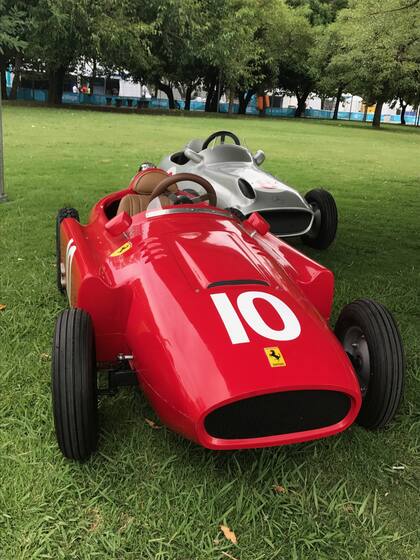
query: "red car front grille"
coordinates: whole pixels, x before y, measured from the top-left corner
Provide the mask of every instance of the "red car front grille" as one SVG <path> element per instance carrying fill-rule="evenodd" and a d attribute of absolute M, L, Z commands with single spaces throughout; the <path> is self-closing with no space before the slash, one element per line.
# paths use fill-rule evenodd
<path fill-rule="evenodd" d="M 351 408 L 351 400 L 348 395 L 338 391 L 322 390 L 300 390 L 274 393 L 252 397 L 230 403 L 214 410 L 207 415 L 204 422 L 205 429 L 209 435 L 215 438 L 228 439 L 260 438 L 318 429 L 336 424 L 345 418 Z"/>

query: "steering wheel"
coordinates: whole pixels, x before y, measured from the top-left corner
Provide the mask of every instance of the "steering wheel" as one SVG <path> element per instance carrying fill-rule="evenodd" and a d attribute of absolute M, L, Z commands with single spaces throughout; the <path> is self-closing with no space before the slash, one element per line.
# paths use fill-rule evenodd
<path fill-rule="evenodd" d="M 187 181 L 193 182 L 198 184 L 206 190 L 205 194 L 189 199 L 187 203 L 199 203 L 208 200 L 210 206 L 216 206 L 217 200 L 216 192 L 210 182 L 203 178 L 197 175 L 189 173 L 180 173 L 168 177 L 164 179 L 156 186 L 152 192 L 149 200 L 149 204 L 157 197 L 165 193 L 170 186 L 178 182 Z"/>
<path fill-rule="evenodd" d="M 218 131 L 211 134 L 204 142 L 202 146 L 202 150 L 205 150 L 213 140 L 219 137 L 221 138 L 221 144 L 225 144 L 225 137 L 229 137 L 233 140 L 236 145 L 240 145 L 240 141 L 239 139 L 234 133 L 227 131 L 221 130 L 223 131 Z"/>

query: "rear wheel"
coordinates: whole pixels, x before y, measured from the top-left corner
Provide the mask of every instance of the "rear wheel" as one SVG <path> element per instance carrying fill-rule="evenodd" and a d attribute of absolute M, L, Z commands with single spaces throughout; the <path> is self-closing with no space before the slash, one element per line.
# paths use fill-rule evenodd
<path fill-rule="evenodd" d="M 60 225 L 63 219 L 68 218 L 73 218 L 79 221 L 79 214 L 77 210 L 73 208 L 63 208 L 59 210 L 56 219 L 56 277 L 57 287 L 60 292 L 64 294 L 64 288 L 62 280 L 61 259 L 61 253 L 60 230 Z"/>
<path fill-rule="evenodd" d="M 303 242 L 309 246 L 318 249 L 327 249 L 335 239 L 338 223 L 338 213 L 336 204 L 332 195 L 327 191 L 323 189 L 314 189 L 305 194 L 305 199 L 312 208 L 314 212 L 314 218 L 312 226 L 308 233 L 302 236 Z"/>
<path fill-rule="evenodd" d="M 86 460 L 96 448 L 98 437 L 96 361 L 94 335 L 91 317 L 88 313 L 80 309 L 73 308 L 64 311 L 58 316 L 55 331 L 52 356 L 52 398 L 55 428 L 58 444 L 64 456 L 70 459 L 81 461 Z"/>
<path fill-rule="evenodd" d="M 369 429 L 383 428 L 392 420 L 396 413 L 402 397 L 405 365 L 404 354 L 401 338 L 393 316 L 383 305 L 367 299 L 361 299 L 353 302 L 344 307 L 340 314 L 335 327 L 335 333 L 342 344 L 352 363 L 360 384 L 363 401 L 357 420 L 359 424 Z"/>

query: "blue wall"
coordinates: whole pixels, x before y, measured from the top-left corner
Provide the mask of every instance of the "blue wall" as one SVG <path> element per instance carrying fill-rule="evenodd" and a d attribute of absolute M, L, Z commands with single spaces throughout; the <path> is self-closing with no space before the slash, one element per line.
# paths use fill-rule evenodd
<path fill-rule="evenodd" d="M 125 106 L 129 106 L 129 100 L 131 100 L 133 106 L 137 106 L 138 98 L 98 95 L 88 95 L 80 93 L 63 92 L 63 103 L 69 104 L 73 104 Z M 47 90 L 40 90 L 28 88 L 18 88 L 17 98 L 21 100 L 44 102 L 48 101 L 48 94 Z M 295 110 L 292 108 L 269 108 L 265 111 L 267 116 L 278 117 L 286 117 L 293 118 Z M 306 109 L 304 115 L 306 118 L 328 119 L 332 119 L 333 111 L 310 109 Z M 338 119 L 342 120 L 363 121 L 363 112 L 357 112 L 339 111 L 338 115 Z M 148 102 L 148 107 L 153 108 L 168 109 L 169 107 L 167 99 L 151 98 Z M 380 122 L 400 123 L 400 115 L 383 115 Z M 205 107 L 205 102 L 191 101 L 190 109 L 193 111 L 204 111 Z M 248 106 L 246 114 L 257 115 L 258 111 L 256 105 L 251 102 Z M 219 113 L 228 113 L 228 103 L 219 103 Z M 415 114 L 407 114 L 405 118 L 407 124 L 415 124 Z M 367 122 L 373 121 L 373 113 L 367 113 Z M 184 101 L 179 99 L 178 103 L 180 109 L 184 109 Z M 238 104 L 233 105 L 233 112 L 238 114 Z M 10 86 L 7 91 L 10 92 Z"/>

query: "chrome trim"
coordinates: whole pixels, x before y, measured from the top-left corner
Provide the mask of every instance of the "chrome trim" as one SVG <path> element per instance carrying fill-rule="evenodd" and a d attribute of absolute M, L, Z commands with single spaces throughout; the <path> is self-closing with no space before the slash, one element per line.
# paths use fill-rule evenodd
<path fill-rule="evenodd" d="M 190 213 L 191 214 L 200 214 L 200 213 L 213 215 L 217 216 L 221 216 L 228 219 L 237 219 L 229 213 L 218 210 L 213 210 L 209 208 L 176 208 L 156 210 L 146 212 L 146 218 L 151 218 L 165 215 L 174 214 Z"/>
<path fill-rule="evenodd" d="M 309 206 L 295 207 L 297 206 L 291 207 L 287 207 L 283 206 L 279 207 L 275 207 L 266 207 L 259 209 L 261 210 L 256 209 L 246 214 L 249 215 L 254 212 L 275 211 L 281 212 L 284 211 L 294 211 L 298 212 L 301 211 L 306 212 L 312 214 L 314 214 L 313 208 Z"/>
<path fill-rule="evenodd" d="M 216 216 L 220 216 L 224 218 L 236 221 L 237 217 L 229 213 L 218 210 L 213 210 L 209 208 L 176 208 L 156 210 L 146 212 L 146 218 L 152 218 L 166 215 L 187 213 L 188 214 L 208 214 Z M 285 210 L 288 211 L 303 211 L 312 214 L 309 226 L 301 232 L 297 233 L 281 235 L 282 236 L 276 235 L 276 237 L 284 238 L 289 237 L 295 237 L 303 235 L 311 229 L 314 218 L 314 214 L 310 209 L 304 208 L 290 208 L 284 207 L 280 208 L 266 208 L 263 210 L 253 210 L 261 214 L 264 218 L 264 211 L 274 211 L 281 212 Z M 250 236 L 253 237 L 256 233 L 256 231 Z M 246 215 L 247 217 L 254 212 L 252 212 Z M 249 236 L 251 234 L 244 229 Z"/>

